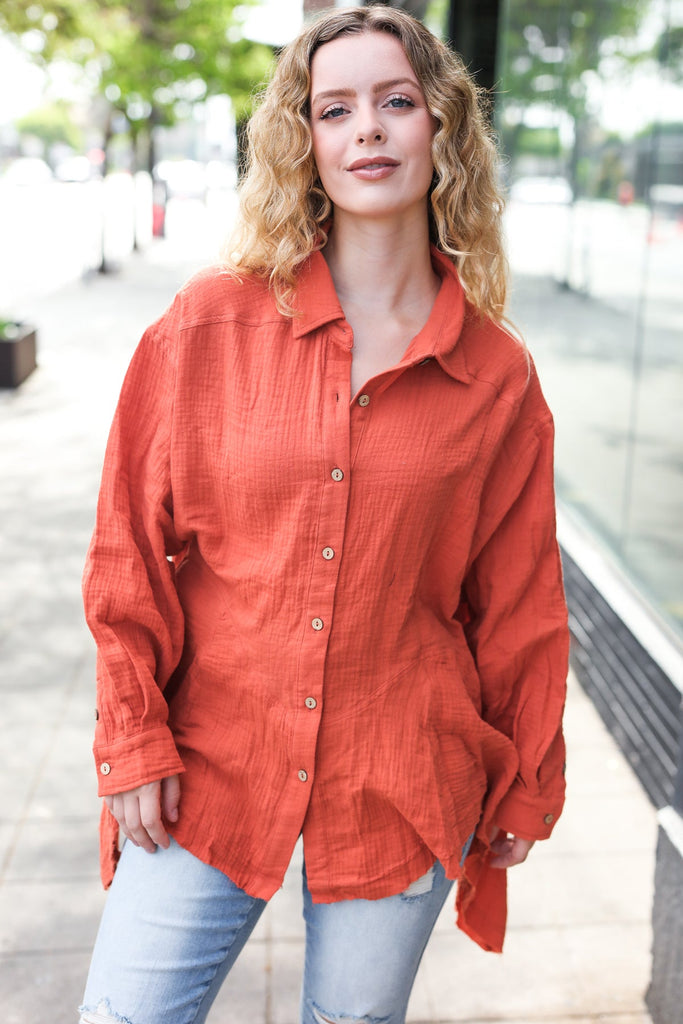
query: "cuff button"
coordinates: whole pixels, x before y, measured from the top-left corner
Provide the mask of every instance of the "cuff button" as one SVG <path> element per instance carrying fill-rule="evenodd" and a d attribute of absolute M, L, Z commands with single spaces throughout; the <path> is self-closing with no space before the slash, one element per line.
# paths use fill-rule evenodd
<path fill-rule="evenodd" d="M 552 814 L 546 814 L 543 820 L 546 825 L 550 825 L 554 820 L 554 815 Z"/>
<path fill-rule="evenodd" d="M 100 767 L 100 773 L 105 776 L 109 775 L 111 771 L 111 767 L 109 763 L 103 762 Z"/>

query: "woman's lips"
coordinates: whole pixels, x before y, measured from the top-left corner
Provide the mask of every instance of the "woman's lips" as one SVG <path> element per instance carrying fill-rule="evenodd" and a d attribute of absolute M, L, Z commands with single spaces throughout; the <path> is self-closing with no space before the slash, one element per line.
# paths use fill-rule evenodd
<path fill-rule="evenodd" d="M 399 165 L 398 161 L 387 157 L 378 157 L 376 158 L 365 158 L 355 161 L 348 167 L 348 171 L 358 178 L 365 180 L 376 180 L 384 178 L 392 174 Z"/>

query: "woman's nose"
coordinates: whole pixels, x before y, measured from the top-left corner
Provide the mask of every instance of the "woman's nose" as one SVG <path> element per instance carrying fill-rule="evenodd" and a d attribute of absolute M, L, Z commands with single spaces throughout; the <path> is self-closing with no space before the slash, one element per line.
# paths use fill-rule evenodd
<path fill-rule="evenodd" d="M 360 144 L 364 144 L 367 142 L 381 143 L 385 140 L 386 136 L 383 130 L 379 127 L 366 132 L 359 132 L 357 136 L 357 142 Z"/>
<path fill-rule="evenodd" d="M 381 143 L 386 141 L 386 132 L 377 118 L 376 112 L 373 117 L 373 112 L 368 110 L 362 118 L 360 118 L 356 134 L 357 143 L 362 145 L 366 143 Z"/>

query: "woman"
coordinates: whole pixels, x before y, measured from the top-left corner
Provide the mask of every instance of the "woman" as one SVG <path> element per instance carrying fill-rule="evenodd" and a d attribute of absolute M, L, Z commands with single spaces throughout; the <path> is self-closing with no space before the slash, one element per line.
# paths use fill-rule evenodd
<path fill-rule="evenodd" d="M 459 925 L 486 949 L 501 950 L 505 921 L 505 871 L 550 833 L 564 802 L 562 715 L 567 653 L 566 615 L 554 528 L 551 419 L 526 350 L 502 327 L 505 285 L 494 149 L 465 67 L 418 22 L 385 6 L 338 11 L 322 17 L 286 49 L 250 127 L 250 168 L 241 191 L 241 217 L 228 265 L 195 277 L 143 338 L 126 377 L 108 448 L 97 520 L 84 581 L 86 613 L 98 645 L 98 719 L 95 753 L 105 804 L 102 826 L 102 878 L 113 883 L 94 954 L 81 1021 L 191 1024 L 202 1020 L 267 901 L 281 884 L 296 841 L 303 834 L 307 945 L 301 1013 L 304 1024 L 360 1018 L 402 1022 L 421 954 L 453 880 L 458 879 Z"/>

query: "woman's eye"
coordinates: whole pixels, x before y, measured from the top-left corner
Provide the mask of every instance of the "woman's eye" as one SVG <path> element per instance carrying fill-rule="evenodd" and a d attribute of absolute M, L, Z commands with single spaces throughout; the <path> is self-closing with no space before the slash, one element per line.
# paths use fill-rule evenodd
<path fill-rule="evenodd" d="M 386 105 L 393 108 L 397 108 L 409 106 L 414 106 L 413 102 L 409 97 L 400 95 L 390 97 L 387 101 Z"/>
<path fill-rule="evenodd" d="M 326 108 L 320 115 L 320 120 L 329 119 L 338 117 L 346 113 L 346 109 L 343 105 L 339 104 Z"/>

